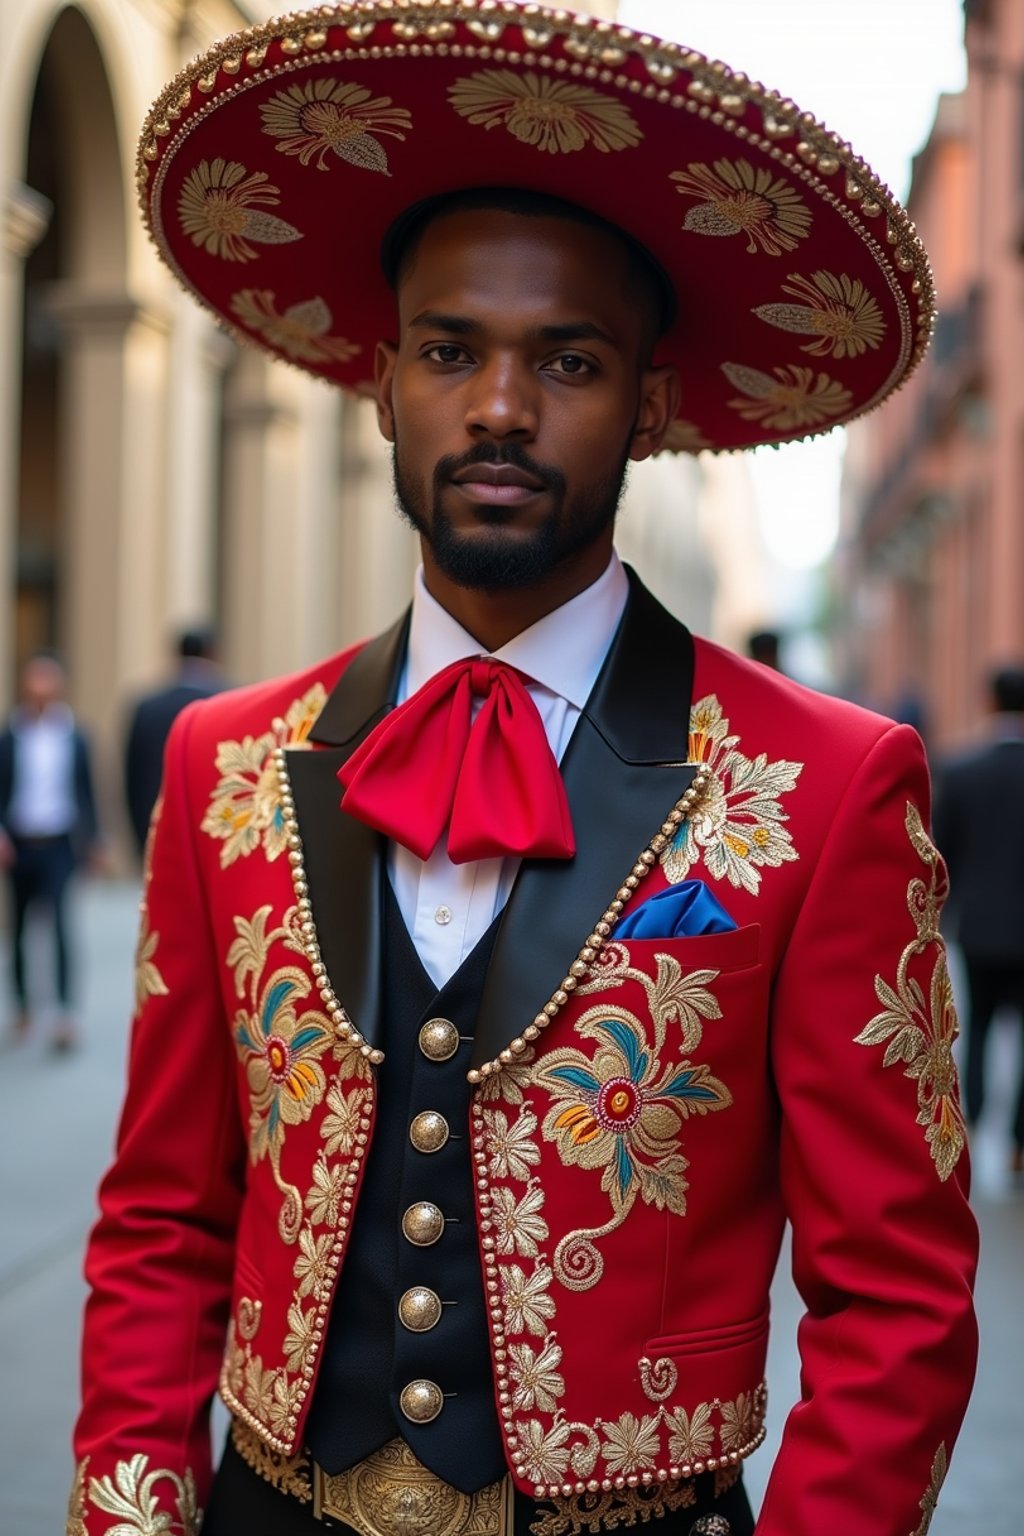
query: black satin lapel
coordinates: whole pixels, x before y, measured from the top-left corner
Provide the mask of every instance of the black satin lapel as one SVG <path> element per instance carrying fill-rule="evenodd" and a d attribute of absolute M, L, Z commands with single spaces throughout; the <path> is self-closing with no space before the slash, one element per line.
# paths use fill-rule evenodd
<path fill-rule="evenodd" d="M 386 842 L 381 835 L 340 810 L 341 788 L 336 775 L 342 763 L 393 703 L 405 646 L 408 616 L 362 648 L 339 679 L 311 731 L 311 740 L 325 744 L 321 749 L 289 751 L 287 761 L 319 949 L 332 989 L 358 1030 L 372 1046 L 381 1044 L 380 994 Z"/>
<path fill-rule="evenodd" d="M 374 1046 L 380 1043 L 380 983 L 383 922 L 384 839 L 380 834 L 340 810 L 341 789 L 336 773 L 349 754 L 348 746 L 312 751 L 295 750 L 287 754 L 288 770 L 303 849 L 306 876 L 318 944 L 332 989 L 359 1032 Z"/>
<path fill-rule="evenodd" d="M 562 767 L 578 849 L 573 861 L 524 861 L 502 920 L 487 977 L 475 1034 L 473 1065 L 495 1058 L 533 1019 L 559 985 L 584 942 L 638 856 L 695 777 L 696 767 L 687 763 L 689 721 L 693 683 L 693 641 L 687 629 L 667 614 L 631 573 L 631 595 L 618 635 L 565 755 Z"/>

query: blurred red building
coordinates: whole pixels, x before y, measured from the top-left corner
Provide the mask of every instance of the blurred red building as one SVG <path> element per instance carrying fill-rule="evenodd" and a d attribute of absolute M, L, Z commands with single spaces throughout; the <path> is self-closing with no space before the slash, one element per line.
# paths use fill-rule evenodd
<path fill-rule="evenodd" d="M 941 97 L 930 139 L 915 161 L 908 206 L 933 261 L 940 308 L 932 347 L 917 373 L 885 409 L 850 427 L 843 490 L 842 531 L 834 619 L 837 670 L 850 694 L 888 713 L 923 721 L 928 744 L 941 752 L 970 736 L 985 706 L 984 678 L 993 665 L 1024 657 L 1024 3 L 1020 0 L 964 0 L 968 85 L 961 95 Z"/>

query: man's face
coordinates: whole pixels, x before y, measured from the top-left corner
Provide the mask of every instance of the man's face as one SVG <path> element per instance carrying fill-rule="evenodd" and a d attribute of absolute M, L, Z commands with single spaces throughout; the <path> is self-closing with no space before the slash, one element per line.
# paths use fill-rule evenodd
<path fill-rule="evenodd" d="M 554 569 L 599 555 L 598 574 L 606 558 L 627 460 L 645 457 L 657 447 L 659 410 L 651 408 L 650 391 L 664 393 L 662 371 L 645 368 L 646 309 L 631 287 L 627 253 L 611 234 L 568 220 L 475 209 L 443 215 L 428 226 L 398 285 L 399 340 L 378 350 L 378 408 L 382 431 L 394 444 L 395 491 L 405 514 L 421 534 L 425 558 L 458 586 L 493 591 L 540 585 Z"/>

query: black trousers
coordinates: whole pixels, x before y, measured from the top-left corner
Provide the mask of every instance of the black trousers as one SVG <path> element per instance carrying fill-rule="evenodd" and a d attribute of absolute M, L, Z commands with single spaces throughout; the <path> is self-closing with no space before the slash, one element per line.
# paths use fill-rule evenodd
<path fill-rule="evenodd" d="M 304 1504 L 269 1485 L 243 1461 L 229 1440 L 215 1479 L 202 1527 L 202 1536 L 325 1536 L 329 1530 L 336 1536 L 353 1536 L 349 1527 L 314 1519 L 311 1504 Z M 650 1523 L 659 1536 L 701 1536 L 700 1517 L 714 1514 L 725 1520 L 729 1528 L 719 1527 L 718 1536 L 753 1536 L 754 1520 L 741 1480 L 715 1500 L 713 1475 L 706 1474 L 695 1480 L 698 1497 L 697 1504 Z M 530 1536 L 530 1526 L 538 1510 L 530 1499 L 516 1495 L 515 1536 Z M 435 1536 L 426 1530 L 422 1536 Z"/>
<path fill-rule="evenodd" d="M 66 1008 L 70 1004 L 72 975 L 66 912 L 66 892 L 76 863 L 70 835 L 41 838 L 12 838 L 16 858 L 9 872 L 12 900 L 12 978 L 17 1002 L 23 1010 L 28 1004 L 24 939 L 26 919 L 31 908 L 38 904 L 49 909 L 52 919 L 55 955 L 55 973 L 56 995 L 61 1006 Z"/>
<path fill-rule="evenodd" d="M 966 1021 L 967 1053 L 965 1080 L 965 1109 L 968 1120 L 973 1124 L 980 1116 L 985 1098 L 985 1048 L 993 1017 L 1001 1007 L 1013 1007 L 1017 1013 L 1024 1032 L 1024 964 L 997 964 L 965 955 L 969 994 L 968 1016 Z M 1018 1149 L 1024 1149 L 1024 1063 L 1023 1061 L 1016 1099 L 1013 1132 L 1014 1141 Z"/>

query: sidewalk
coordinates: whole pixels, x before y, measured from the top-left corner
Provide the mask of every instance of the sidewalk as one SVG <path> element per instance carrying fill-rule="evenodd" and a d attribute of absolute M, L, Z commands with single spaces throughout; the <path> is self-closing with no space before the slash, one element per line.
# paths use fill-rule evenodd
<path fill-rule="evenodd" d="M 93 1217 L 96 1183 L 109 1158 L 123 1082 L 138 890 L 128 883 L 101 883 L 83 889 L 75 917 L 83 974 L 82 1047 L 67 1058 L 47 1051 L 44 1035 L 0 1050 L 0 1345 L 5 1386 L 0 1402 L 0 1536 L 61 1536 L 72 1469 L 68 1444 L 77 1400 L 77 1349 L 83 1286 L 80 1276 L 82 1245 Z M 1020 1373 L 1024 1352 L 1024 1196 L 1009 1189 L 1001 1172 L 1002 1152 L 994 1127 L 1005 1123 L 1009 1107 L 996 1096 L 1014 1080 L 1017 1039 L 1004 1030 L 993 1043 L 997 1058 L 990 1063 L 995 1096 L 976 1151 L 976 1204 L 984 1237 L 979 1299 L 982 1322 L 982 1358 L 976 1392 L 930 1536 L 1017 1536 L 1020 1530 L 1019 1441 L 1024 1419 L 1020 1405 Z M 755 1505 L 761 1496 L 786 1413 L 799 1388 L 794 1336 L 800 1308 L 783 1262 L 773 1295 L 773 1343 L 769 1363 L 771 1394 L 768 1444 L 748 1463 L 747 1480 Z M 864 1467 L 865 1502 L 871 1498 L 871 1468 Z"/>

